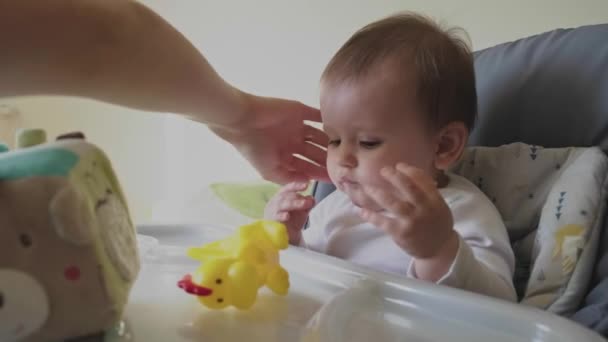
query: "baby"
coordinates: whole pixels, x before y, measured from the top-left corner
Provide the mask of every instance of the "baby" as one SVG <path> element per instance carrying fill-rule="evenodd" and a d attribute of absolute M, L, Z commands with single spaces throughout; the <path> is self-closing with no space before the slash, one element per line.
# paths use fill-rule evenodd
<path fill-rule="evenodd" d="M 269 202 L 265 211 L 265 218 L 283 222 L 288 228 L 291 243 L 377 269 L 509 300 L 517 300 L 512 282 L 514 259 L 506 229 L 496 208 L 482 192 L 467 180 L 447 171 L 460 158 L 475 120 L 477 108 L 473 59 L 467 44 L 455 36 L 453 30 L 444 30 L 428 19 L 414 14 L 400 14 L 372 23 L 355 33 L 340 49 L 328 64 L 322 76 L 320 104 L 324 129 L 329 138 L 327 168 L 336 190 L 316 206 L 312 197 L 299 194 L 308 184 L 294 183 L 286 185 Z M 309 229 L 301 230 L 308 217 Z"/>

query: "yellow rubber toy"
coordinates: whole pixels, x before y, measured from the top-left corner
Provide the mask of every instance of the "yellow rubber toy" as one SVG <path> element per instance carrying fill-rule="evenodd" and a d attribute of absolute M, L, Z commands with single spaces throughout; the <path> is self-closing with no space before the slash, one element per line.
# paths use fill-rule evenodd
<path fill-rule="evenodd" d="M 225 239 L 209 243 L 201 247 L 190 248 L 187 253 L 191 258 L 201 261 L 201 266 L 192 274 L 185 275 L 182 280 L 178 282 L 178 286 L 188 293 L 195 295 L 202 304 L 211 309 L 221 309 L 231 305 L 242 310 L 250 308 L 255 302 L 259 288 L 265 285 L 275 293 L 281 295 L 287 294 L 289 287 L 289 276 L 287 272 L 279 263 L 279 250 L 288 248 L 288 236 L 286 228 L 283 224 L 272 221 L 257 221 L 251 224 L 242 226 L 232 235 Z"/>

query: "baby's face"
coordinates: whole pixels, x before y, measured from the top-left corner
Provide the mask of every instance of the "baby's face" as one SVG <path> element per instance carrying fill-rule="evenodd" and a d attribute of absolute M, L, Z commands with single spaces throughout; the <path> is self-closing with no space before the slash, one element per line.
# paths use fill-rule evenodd
<path fill-rule="evenodd" d="M 379 206 L 363 192 L 362 187 L 373 186 L 389 189 L 394 188 L 380 177 L 380 170 L 386 166 L 394 166 L 400 161 L 421 169 L 433 175 L 435 171 L 434 163 L 437 146 L 437 139 L 426 122 L 415 101 L 415 83 L 399 80 L 393 69 L 379 67 L 360 79 L 322 85 L 321 98 L 321 109 L 324 128 L 330 139 L 328 148 L 327 167 L 332 181 L 341 191 L 345 192 L 357 206 L 373 210 L 381 210 Z"/>

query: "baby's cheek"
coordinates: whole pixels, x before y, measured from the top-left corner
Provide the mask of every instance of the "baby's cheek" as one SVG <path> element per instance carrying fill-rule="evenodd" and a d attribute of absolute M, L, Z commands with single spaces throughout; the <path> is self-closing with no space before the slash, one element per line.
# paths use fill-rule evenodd
<path fill-rule="evenodd" d="M 327 165 L 326 165 L 330 178 L 331 182 L 335 184 L 337 181 L 339 176 L 337 171 L 338 169 L 337 164 L 331 161 L 331 157 L 328 157 Z"/>

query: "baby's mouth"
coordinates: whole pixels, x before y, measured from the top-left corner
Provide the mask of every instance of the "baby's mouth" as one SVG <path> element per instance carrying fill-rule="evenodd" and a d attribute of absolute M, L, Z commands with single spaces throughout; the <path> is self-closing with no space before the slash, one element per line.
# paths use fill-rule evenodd
<path fill-rule="evenodd" d="M 348 188 L 357 187 L 359 184 L 356 182 L 348 178 L 343 178 L 339 180 L 338 183 L 341 188 Z"/>

